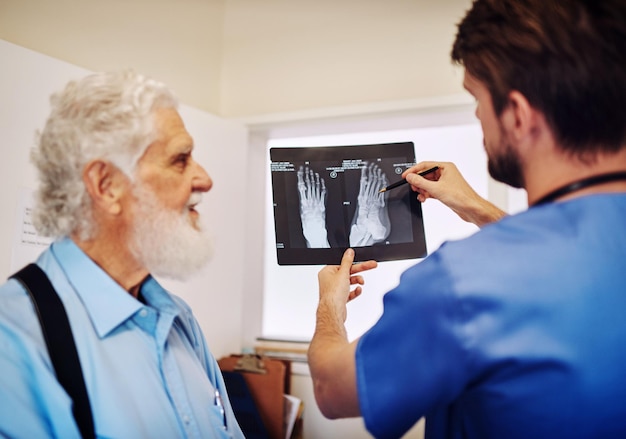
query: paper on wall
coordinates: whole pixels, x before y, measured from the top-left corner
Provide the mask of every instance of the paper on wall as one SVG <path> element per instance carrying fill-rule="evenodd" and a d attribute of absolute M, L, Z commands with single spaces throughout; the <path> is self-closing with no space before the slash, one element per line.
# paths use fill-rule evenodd
<path fill-rule="evenodd" d="M 11 262 L 11 273 L 16 272 L 27 264 L 36 260 L 40 253 L 48 247 L 52 243 L 53 239 L 39 235 L 33 225 L 31 218 L 32 209 L 34 204 L 33 189 L 21 188 L 18 197 L 18 201 L 15 216 L 14 236 L 12 249 Z"/>

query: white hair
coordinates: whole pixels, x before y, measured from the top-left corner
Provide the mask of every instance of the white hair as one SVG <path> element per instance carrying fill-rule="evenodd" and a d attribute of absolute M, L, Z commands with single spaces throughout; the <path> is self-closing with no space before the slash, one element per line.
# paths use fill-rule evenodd
<path fill-rule="evenodd" d="M 88 239 L 93 236 L 94 230 L 91 208 L 91 201 L 82 179 L 83 169 L 88 162 L 97 159 L 110 161 L 132 179 L 133 171 L 139 159 L 155 139 L 154 110 L 161 108 L 177 108 L 178 100 L 164 84 L 131 71 L 94 73 L 78 81 L 72 81 L 60 92 L 51 96 L 51 113 L 30 157 L 38 170 L 39 184 L 32 220 L 35 228 L 41 235 L 55 237 L 78 233 L 81 239 Z"/>

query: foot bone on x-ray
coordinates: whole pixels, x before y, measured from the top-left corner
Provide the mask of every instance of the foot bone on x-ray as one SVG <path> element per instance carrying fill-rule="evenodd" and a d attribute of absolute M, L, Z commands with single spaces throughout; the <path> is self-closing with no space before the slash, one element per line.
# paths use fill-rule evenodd
<path fill-rule="evenodd" d="M 386 176 L 376 164 L 372 163 L 362 167 L 361 171 L 360 186 L 355 217 L 353 220 L 350 233 L 350 246 L 354 247 L 363 246 L 368 246 L 382 241 L 389 236 L 391 227 L 386 203 L 385 202 L 385 193 L 380 193 L 379 190 L 387 185 L 388 181 Z"/>
<path fill-rule="evenodd" d="M 298 190 L 300 201 L 300 213 L 303 231 L 304 236 L 306 240 L 308 248 L 328 248 L 330 247 L 327 237 L 327 233 L 325 221 L 326 216 L 325 209 L 326 189 L 324 179 L 308 168 L 303 168 L 301 165 L 297 173 Z"/>

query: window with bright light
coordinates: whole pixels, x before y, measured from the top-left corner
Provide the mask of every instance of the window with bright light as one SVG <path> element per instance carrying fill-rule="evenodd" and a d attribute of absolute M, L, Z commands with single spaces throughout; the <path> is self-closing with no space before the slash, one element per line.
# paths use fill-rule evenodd
<path fill-rule="evenodd" d="M 269 139 L 268 150 L 272 147 L 298 147 L 355 145 L 402 142 L 414 142 L 417 160 L 450 161 L 455 163 L 471 186 L 483 197 L 487 197 L 488 177 L 481 127 L 477 122 L 449 125 L 429 126 L 412 129 L 368 131 L 339 134 Z M 276 244 L 272 203 L 272 191 L 269 166 L 270 160 L 268 151 L 266 178 L 265 223 L 264 286 L 262 318 L 262 337 L 288 340 L 310 340 L 313 333 L 318 296 L 317 285 L 317 274 L 322 266 L 282 266 L 277 263 Z M 350 303 L 346 328 L 351 339 L 358 337 L 376 322 L 382 312 L 382 296 L 396 285 L 402 272 L 413 264 L 419 263 L 422 259 L 381 262 L 376 270 L 364 274 L 365 283 L 363 296 Z M 427 248 L 428 253 L 434 251 L 445 241 L 463 238 L 475 232 L 477 227 L 462 220 L 455 214 L 436 200 L 429 200 L 422 205 Z"/>

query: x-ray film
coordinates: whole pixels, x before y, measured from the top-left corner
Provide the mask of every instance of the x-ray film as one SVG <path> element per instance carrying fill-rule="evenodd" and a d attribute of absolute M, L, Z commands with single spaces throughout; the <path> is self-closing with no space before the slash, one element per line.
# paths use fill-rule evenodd
<path fill-rule="evenodd" d="M 351 247 L 355 249 L 357 260 L 373 259 L 380 261 L 421 258 L 427 254 L 421 205 L 407 184 L 381 194 L 380 189 L 401 179 L 401 173 L 416 162 L 413 142 L 368 145 L 317 147 L 272 148 L 270 152 L 277 259 L 279 265 L 315 265 L 338 264 L 345 249 Z"/>

